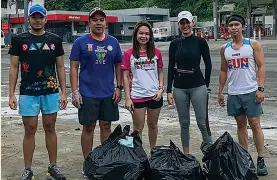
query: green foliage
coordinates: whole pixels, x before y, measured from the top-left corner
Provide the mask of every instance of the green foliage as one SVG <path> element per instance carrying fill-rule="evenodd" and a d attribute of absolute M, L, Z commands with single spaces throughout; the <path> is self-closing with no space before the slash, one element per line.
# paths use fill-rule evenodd
<path fill-rule="evenodd" d="M 235 13 L 239 14 L 245 17 L 247 17 L 247 7 L 245 2 L 239 2 L 241 3 L 236 3 L 235 9 Z"/>
<path fill-rule="evenodd" d="M 92 2 L 94 1 L 82 0 L 77 0 L 79 1 L 73 0 L 49 0 L 45 1 L 45 6 L 47 9 L 48 10 L 63 10 L 76 11 L 80 11 L 83 6 L 84 4 L 85 6 L 86 2 Z"/>
<path fill-rule="evenodd" d="M 166 8 L 170 9 L 170 16 L 177 16 L 179 12 L 185 10 L 189 11 L 194 15 L 198 17 L 198 21 L 211 21 L 213 18 L 213 0 L 196 0 L 198 1 L 192 0 L 100 0 L 100 7 L 106 10 L 112 10 L 132 8 L 151 7 Z M 99 0 L 46 0 L 45 3 L 47 10 L 59 10 L 80 11 L 88 11 L 93 8 L 99 6 Z M 246 16 L 246 7 L 245 2 L 236 3 L 235 12 L 240 14 Z M 219 4 L 228 3 L 232 3 L 232 0 L 219 0 Z M 269 12 L 272 12 L 272 5 L 269 5 L 268 8 Z M 20 0 L 18 1 L 24 1 Z"/>

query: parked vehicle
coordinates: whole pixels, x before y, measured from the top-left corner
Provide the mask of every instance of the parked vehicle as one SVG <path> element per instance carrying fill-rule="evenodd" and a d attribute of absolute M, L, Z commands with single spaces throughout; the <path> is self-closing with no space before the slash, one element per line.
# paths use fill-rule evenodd
<path fill-rule="evenodd" d="M 157 41 L 170 41 L 174 39 L 179 36 L 179 34 L 178 23 L 175 21 L 165 21 L 163 22 L 159 22 L 153 23 L 154 40 Z"/>

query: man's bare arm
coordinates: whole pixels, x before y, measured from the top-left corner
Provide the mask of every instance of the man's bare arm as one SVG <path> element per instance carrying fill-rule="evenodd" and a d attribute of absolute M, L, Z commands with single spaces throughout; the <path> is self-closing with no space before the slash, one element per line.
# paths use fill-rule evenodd
<path fill-rule="evenodd" d="M 9 97 L 13 96 L 15 92 L 17 80 L 18 79 L 19 63 L 19 56 L 15 56 L 11 55 L 10 58 L 10 63 L 9 80 Z"/>
<path fill-rule="evenodd" d="M 222 92 L 224 88 L 227 78 L 227 74 L 228 68 L 227 62 L 224 55 L 225 46 L 227 45 L 223 45 L 221 48 L 220 52 L 221 58 L 220 72 L 219 79 L 219 87 L 218 94 L 222 94 Z"/>
<path fill-rule="evenodd" d="M 116 63 L 115 65 L 116 77 L 117 85 L 120 86 L 122 85 L 122 74 L 121 67 L 121 63 Z"/>
<path fill-rule="evenodd" d="M 66 94 L 66 79 L 65 70 L 63 56 L 59 56 L 57 57 L 56 58 L 56 65 L 58 77 L 59 83 L 61 88 L 62 94 Z"/>
<path fill-rule="evenodd" d="M 258 69 L 258 86 L 260 86 L 264 87 L 266 74 L 265 66 L 265 62 L 264 55 L 262 47 L 259 42 L 255 40 L 251 40 L 251 43 L 253 47 L 254 51 L 254 59 L 257 65 Z"/>
<path fill-rule="evenodd" d="M 72 92 L 76 90 L 78 90 L 78 73 L 79 65 L 79 61 L 70 61 L 70 76 L 71 90 Z"/>

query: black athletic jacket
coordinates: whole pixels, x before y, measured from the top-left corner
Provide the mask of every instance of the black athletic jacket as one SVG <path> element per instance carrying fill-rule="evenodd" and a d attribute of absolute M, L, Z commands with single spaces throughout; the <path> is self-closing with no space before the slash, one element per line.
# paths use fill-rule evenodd
<path fill-rule="evenodd" d="M 210 56 L 209 47 L 205 39 L 192 35 L 192 36 L 179 38 L 174 40 L 170 43 L 169 52 L 168 80 L 167 89 L 167 93 L 172 92 L 172 83 L 175 88 L 185 89 L 193 88 L 205 85 L 209 87 L 212 65 Z M 203 59 L 205 66 L 205 78 L 204 78 L 200 68 L 201 55 Z"/>

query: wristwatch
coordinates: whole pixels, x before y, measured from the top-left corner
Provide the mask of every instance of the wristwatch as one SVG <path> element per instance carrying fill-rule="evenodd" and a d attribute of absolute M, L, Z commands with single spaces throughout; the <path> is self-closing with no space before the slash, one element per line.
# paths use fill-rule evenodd
<path fill-rule="evenodd" d="M 118 85 L 116 88 L 120 89 L 118 90 L 123 90 L 124 87 L 122 85 Z"/>
<path fill-rule="evenodd" d="M 264 92 L 264 87 L 260 86 L 258 88 L 259 91 Z"/>
<path fill-rule="evenodd" d="M 163 90 L 164 92 L 164 86 L 159 86 L 159 90 Z"/>

